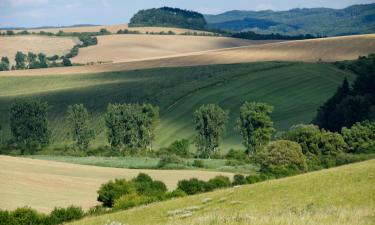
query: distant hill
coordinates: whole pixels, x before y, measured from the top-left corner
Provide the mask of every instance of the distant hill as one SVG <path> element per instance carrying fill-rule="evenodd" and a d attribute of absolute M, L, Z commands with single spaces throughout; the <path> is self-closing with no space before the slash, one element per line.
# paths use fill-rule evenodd
<path fill-rule="evenodd" d="M 175 27 L 191 29 L 204 29 L 207 24 L 203 15 L 199 13 L 192 11 L 184 10 L 176 8 L 162 7 L 164 8 L 157 8 L 142 10 L 135 14 L 131 19 L 129 25 L 131 27 L 153 26 L 162 27 Z"/>
<path fill-rule="evenodd" d="M 354 34 L 358 34 L 375 33 L 375 4 L 368 4 L 366 5 L 356 5 L 341 9 L 317 8 L 305 9 L 294 9 L 287 11 L 273 11 L 269 10 L 263 11 L 231 11 L 216 15 L 205 15 L 206 20 L 209 28 L 218 28 L 236 32 L 245 31 L 254 31 L 258 33 L 277 33 L 290 35 L 309 34 L 324 36 L 334 36 Z"/>
<path fill-rule="evenodd" d="M 50 29 L 67 28 L 85 27 L 89 27 L 98 26 L 100 25 L 86 24 L 74 24 L 76 25 L 64 26 L 44 26 L 28 28 L 24 27 L 6 27 L 0 28 L 0 30 L 30 30 L 39 29 L 37 30 L 44 29 Z"/>

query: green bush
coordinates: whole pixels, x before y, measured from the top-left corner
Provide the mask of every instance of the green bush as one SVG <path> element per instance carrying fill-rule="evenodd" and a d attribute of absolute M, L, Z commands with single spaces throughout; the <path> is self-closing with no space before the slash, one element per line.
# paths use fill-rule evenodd
<path fill-rule="evenodd" d="M 346 143 L 348 144 L 349 148 L 349 152 L 354 153 L 375 153 L 375 122 L 363 121 L 364 122 L 359 122 L 355 124 L 349 129 L 345 127 L 341 130 L 342 135 Z"/>
<path fill-rule="evenodd" d="M 247 184 L 253 184 L 261 181 L 261 178 L 257 175 L 249 175 L 248 177 L 247 175 L 245 179 Z"/>
<path fill-rule="evenodd" d="M 210 190 L 210 186 L 209 188 L 208 185 L 205 181 L 198 180 L 197 178 L 192 178 L 188 180 L 182 180 L 178 182 L 178 189 L 179 189 L 185 192 L 186 194 L 191 195 L 205 192 Z"/>
<path fill-rule="evenodd" d="M 234 174 L 234 179 L 232 183 L 232 185 L 243 185 L 247 183 L 246 179 L 244 178 L 246 177 L 240 174 L 236 174 L 235 176 Z"/>
<path fill-rule="evenodd" d="M 180 157 L 174 154 L 167 154 L 169 155 L 165 155 L 161 156 L 158 166 L 161 168 L 162 168 L 169 164 L 184 164 L 184 160 L 180 158 Z"/>
<path fill-rule="evenodd" d="M 183 190 L 177 189 L 171 192 L 166 193 L 166 199 L 177 198 L 188 196 L 187 195 Z"/>
<path fill-rule="evenodd" d="M 180 139 L 182 140 L 177 140 L 172 143 L 168 148 L 169 152 L 178 156 L 187 158 L 188 157 L 191 155 L 190 152 L 190 144 L 189 140 L 185 139 Z"/>
<path fill-rule="evenodd" d="M 148 204 L 152 202 L 157 201 L 157 199 L 150 196 L 145 196 L 139 195 L 136 193 L 132 193 L 130 194 L 124 195 L 119 198 L 115 200 L 114 205 L 114 209 L 121 209 L 123 210 L 138 206 Z"/>
<path fill-rule="evenodd" d="M 229 178 L 224 176 L 217 176 L 211 179 L 207 182 L 210 186 L 210 188 L 215 189 L 223 188 L 232 186 L 231 185 L 231 182 Z"/>
<path fill-rule="evenodd" d="M 268 143 L 260 152 L 258 156 L 262 172 L 270 173 L 279 176 L 284 176 L 292 174 L 296 174 L 307 171 L 306 157 L 302 153 L 301 147 L 297 142 L 283 140 Z"/>
<path fill-rule="evenodd" d="M 50 214 L 47 219 L 47 220 L 49 223 L 50 224 L 61 224 L 65 222 L 69 222 L 75 220 L 77 220 L 83 218 L 84 214 L 83 210 L 79 207 L 71 206 L 67 208 L 55 208 Z"/>
<path fill-rule="evenodd" d="M 194 160 L 193 164 L 191 165 L 198 168 L 204 168 L 204 161 L 202 160 Z"/>
<path fill-rule="evenodd" d="M 131 194 L 136 192 L 136 188 L 133 182 L 126 181 L 125 179 L 115 179 L 115 181 L 112 181 L 112 180 L 107 183 L 101 185 L 100 189 L 98 191 L 98 196 L 97 200 L 103 203 L 103 206 L 109 207 L 113 207 L 114 201 L 124 195 Z"/>
<path fill-rule="evenodd" d="M 11 219 L 13 222 L 9 224 L 20 225 L 41 225 L 45 223 L 46 217 L 42 214 L 38 213 L 37 211 L 27 207 L 22 207 L 24 208 L 19 208 L 10 213 Z"/>
<path fill-rule="evenodd" d="M 246 161 L 249 159 L 249 158 L 245 151 L 239 150 L 230 149 L 228 153 L 226 154 L 225 158 L 229 160 Z"/>

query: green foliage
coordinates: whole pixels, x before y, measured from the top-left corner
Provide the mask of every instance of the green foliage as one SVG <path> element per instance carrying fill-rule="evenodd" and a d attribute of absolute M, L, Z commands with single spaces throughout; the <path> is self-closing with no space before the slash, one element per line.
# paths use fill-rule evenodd
<path fill-rule="evenodd" d="M 344 139 L 347 144 L 348 144 L 349 148 L 349 152 L 354 153 L 375 153 L 375 122 L 363 121 L 365 122 L 358 122 L 353 125 L 350 129 L 344 127 L 341 132 Z"/>
<path fill-rule="evenodd" d="M 124 195 L 127 195 L 136 193 L 136 188 L 133 182 L 126 181 L 125 179 L 115 179 L 115 181 L 112 181 L 112 180 L 107 183 L 101 185 L 100 189 L 98 191 L 98 196 L 97 200 L 103 203 L 103 206 L 109 207 L 113 207 L 114 201 Z"/>
<path fill-rule="evenodd" d="M 358 75 L 354 83 L 352 89 L 349 85 L 348 81 L 344 79 L 342 86 L 338 88 L 336 92 L 318 111 L 317 115 L 313 121 L 316 124 L 322 128 L 334 131 L 340 131 L 344 127 L 351 127 L 354 123 L 366 120 L 375 120 L 375 55 L 370 55 L 367 57 L 359 57 L 355 62 L 338 63 L 339 68 L 350 70 Z"/>
<path fill-rule="evenodd" d="M 225 158 L 229 160 L 235 160 L 245 162 L 243 161 L 248 161 L 249 157 L 248 156 L 245 152 L 246 151 L 240 150 L 230 149 L 226 155 Z"/>
<path fill-rule="evenodd" d="M 298 143 L 284 140 L 272 142 L 263 147 L 258 156 L 261 167 L 261 171 L 275 175 L 283 176 L 301 173 L 307 171 L 306 157 L 303 155 L 301 147 Z"/>
<path fill-rule="evenodd" d="M 75 104 L 77 105 L 70 106 L 68 107 L 67 114 L 67 121 L 69 126 L 70 126 L 72 138 L 76 142 L 76 146 L 81 150 L 87 150 L 88 147 L 90 142 L 95 136 L 93 130 L 90 128 L 89 123 L 89 114 L 86 108 L 81 104 Z"/>
<path fill-rule="evenodd" d="M 10 36 L 15 35 L 15 32 L 12 30 L 7 30 L 6 33 L 6 35 Z"/>
<path fill-rule="evenodd" d="M 234 178 L 232 184 L 232 185 L 236 186 L 237 185 L 243 185 L 247 183 L 247 181 L 244 175 L 240 174 L 236 174 L 235 176 L 234 174 Z"/>
<path fill-rule="evenodd" d="M 29 52 L 27 56 L 27 60 L 29 68 L 30 69 L 34 69 L 39 68 L 39 64 L 37 60 L 37 55 L 31 52 Z"/>
<path fill-rule="evenodd" d="M 245 31 L 247 32 L 242 32 L 233 34 L 232 36 L 233 38 L 237 38 L 253 40 L 299 40 L 312 39 L 316 38 L 316 37 L 310 34 L 297 35 L 293 36 L 277 34 L 271 33 L 273 34 L 259 34 L 252 31 Z"/>
<path fill-rule="evenodd" d="M 245 102 L 240 109 L 240 117 L 237 123 L 237 128 L 240 132 L 243 139 L 243 143 L 246 148 L 249 155 L 253 154 L 258 150 L 265 144 L 271 140 L 272 135 L 275 131 L 270 115 L 273 110 L 273 107 L 269 105 L 264 103 L 250 102 Z"/>
<path fill-rule="evenodd" d="M 172 154 L 165 154 L 167 155 L 162 155 L 160 158 L 159 165 L 158 163 L 159 168 L 162 168 L 168 165 L 169 164 L 184 164 L 184 160 L 179 157 L 178 155 Z"/>
<path fill-rule="evenodd" d="M 165 197 L 167 198 L 165 199 L 178 198 L 185 197 L 188 195 L 185 192 L 179 189 L 177 189 L 171 192 L 167 192 Z"/>
<path fill-rule="evenodd" d="M 47 60 L 47 56 L 45 54 L 41 53 L 39 53 L 38 56 L 39 64 L 39 68 L 46 68 L 48 67 Z"/>
<path fill-rule="evenodd" d="M 13 142 L 22 149 L 29 148 L 32 150 L 39 149 L 49 144 L 50 137 L 50 133 L 48 129 L 48 123 L 47 114 L 48 104 L 44 102 L 36 101 L 17 101 L 12 103 L 10 111 L 10 125 L 13 138 Z"/>
<path fill-rule="evenodd" d="M 168 148 L 170 153 L 175 154 L 181 157 L 188 157 L 191 155 L 190 152 L 190 141 L 186 139 L 180 139 L 182 140 L 177 140 L 172 143 Z"/>
<path fill-rule="evenodd" d="M 229 187 L 231 186 L 231 182 L 229 178 L 224 176 L 217 176 L 211 179 L 207 182 L 212 189 L 217 189 Z"/>
<path fill-rule="evenodd" d="M 167 187 L 164 183 L 160 181 L 154 180 L 148 175 L 143 173 L 140 173 L 137 177 L 132 180 L 132 181 L 135 185 L 137 193 L 138 194 L 142 196 L 146 196 L 153 197 L 159 199 L 160 199 L 165 195 L 167 191 Z"/>
<path fill-rule="evenodd" d="M 178 182 L 178 189 L 182 190 L 183 191 L 187 194 L 190 195 L 192 195 L 209 191 L 210 189 L 205 181 L 198 180 L 197 178 L 192 178 L 188 180 L 182 180 Z"/>
<path fill-rule="evenodd" d="M 201 157 L 210 157 L 217 152 L 219 145 L 220 140 L 223 133 L 225 129 L 225 126 L 228 120 L 228 112 L 224 110 L 217 105 L 211 104 L 201 106 L 198 110 L 196 110 L 194 115 L 195 129 L 197 133 L 196 138 L 196 145 L 199 153 Z"/>
<path fill-rule="evenodd" d="M 23 53 L 19 51 L 16 54 L 15 58 L 16 66 L 15 68 L 18 69 L 26 69 L 26 62 L 27 56 Z"/>
<path fill-rule="evenodd" d="M 63 61 L 63 65 L 67 67 L 73 66 L 72 65 L 72 64 L 69 58 L 65 58 L 64 56 Z"/>
<path fill-rule="evenodd" d="M 13 224 L 18 225 L 30 224 L 31 225 L 41 225 L 43 224 L 45 220 L 45 216 L 37 212 L 37 211 L 27 207 L 22 207 L 24 208 L 18 208 L 12 212 L 11 211 L 11 215 L 13 222 Z"/>
<path fill-rule="evenodd" d="M 195 167 L 200 168 L 204 168 L 205 164 L 204 166 L 204 161 L 202 160 L 194 160 L 193 164 L 191 164 Z"/>
<path fill-rule="evenodd" d="M 340 134 L 327 131 L 321 130 L 317 126 L 313 125 L 307 125 L 302 124 L 291 127 L 289 131 L 283 134 L 282 138 L 288 140 L 296 142 L 301 145 L 303 154 L 307 157 L 309 168 L 311 170 L 320 169 L 318 168 L 325 167 L 323 168 L 334 166 L 333 158 L 342 153 L 346 152 L 348 147 L 343 138 Z"/>
<path fill-rule="evenodd" d="M 119 198 L 115 200 L 113 208 L 115 209 L 124 210 L 138 206 L 147 204 L 152 202 L 156 199 L 150 196 L 145 196 L 139 195 L 136 193 L 132 193 L 130 194 L 124 195 Z"/>
<path fill-rule="evenodd" d="M 108 131 L 108 140 L 112 147 L 117 148 L 123 146 L 130 149 L 145 149 L 146 147 L 150 147 L 155 136 L 154 132 L 159 120 L 159 108 L 148 104 L 138 105 L 140 104 L 109 104 L 105 118 L 106 124 Z"/>
<path fill-rule="evenodd" d="M 0 71 L 6 71 L 10 69 L 10 65 L 9 58 L 7 57 L 1 57 L 0 67 Z"/>
<path fill-rule="evenodd" d="M 177 27 L 191 29 L 204 29 L 206 25 L 206 21 L 202 14 L 195 12 L 191 11 L 183 10 L 176 8 L 163 7 L 163 8 L 143 10 L 140 11 L 132 17 L 130 21 L 129 26 L 134 27 L 150 26 L 169 27 Z"/>
<path fill-rule="evenodd" d="M 84 213 L 82 209 L 80 207 L 70 206 L 71 207 L 63 208 L 55 208 L 49 215 L 46 220 L 49 222 L 46 224 L 54 224 L 58 225 L 59 224 L 63 224 L 64 222 L 68 222 L 76 220 L 78 220 L 84 217 Z"/>
<path fill-rule="evenodd" d="M 112 33 L 107 30 L 108 29 L 103 28 L 102 29 L 101 28 L 99 32 L 101 36 L 102 35 L 108 35 Z"/>

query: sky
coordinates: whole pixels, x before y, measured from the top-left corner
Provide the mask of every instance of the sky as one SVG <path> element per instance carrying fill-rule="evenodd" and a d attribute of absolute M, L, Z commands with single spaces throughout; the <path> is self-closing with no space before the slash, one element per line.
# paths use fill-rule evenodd
<path fill-rule="evenodd" d="M 265 10 L 269 9 L 279 11 L 294 8 L 312 8 L 316 7 L 343 8 L 355 4 L 362 4 L 375 3 L 375 0 L 0 0 L 0 27 L 27 27 L 50 26 L 63 26 L 77 24 L 91 24 L 104 25 L 127 23 L 130 19 L 138 10 L 165 6 L 182 8 L 196 11 L 207 14 L 217 14 L 231 10 Z"/>

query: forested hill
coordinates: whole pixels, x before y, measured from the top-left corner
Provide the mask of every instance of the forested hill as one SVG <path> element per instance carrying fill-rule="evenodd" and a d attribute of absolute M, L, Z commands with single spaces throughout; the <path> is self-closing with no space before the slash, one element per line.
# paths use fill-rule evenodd
<path fill-rule="evenodd" d="M 184 10 L 176 8 L 162 7 L 164 8 L 156 8 L 145 10 L 140 11 L 132 17 L 130 21 L 129 26 L 133 27 L 148 26 L 173 27 L 185 28 L 190 29 L 204 29 L 206 26 L 206 22 L 204 17 L 202 14 L 192 11 Z"/>
<path fill-rule="evenodd" d="M 277 33 L 289 35 L 308 34 L 323 36 L 331 36 L 355 34 L 375 33 L 375 4 L 368 4 L 366 5 L 356 5 L 341 9 L 318 8 L 304 9 L 294 9 L 287 11 L 273 11 L 269 10 L 263 11 L 231 11 L 216 15 L 204 15 L 209 27 L 224 29 L 236 32 L 243 31 L 254 31 L 258 33 Z"/>

